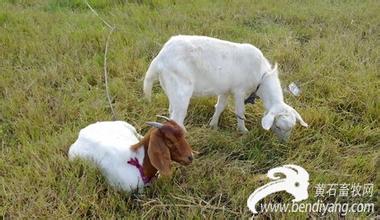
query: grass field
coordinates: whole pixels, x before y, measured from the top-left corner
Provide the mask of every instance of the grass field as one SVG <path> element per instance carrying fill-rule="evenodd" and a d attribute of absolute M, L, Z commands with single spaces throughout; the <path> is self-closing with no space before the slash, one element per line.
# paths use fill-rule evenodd
<path fill-rule="evenodd" d="M 168 102 L 160 86 L 154 86 L 154 94 L 151 104 L 143 99 L 142 82 L 149 63 L 170 36 L 178 34 L 195 34 L 254 44 L 273 62 L 278 62 L 283 86 L 295 81 L 303 89 L 300 98 L 285 93 L 285 100 L 299 111 L 310 127 L 305 129 L 298 125 L 288 143 L 280 143 L 272 133 L 262 130 L 260 122 L 264 111 L 261 101 L 246 108 L 248 134 L 242 136 L 237 132 L 232 100 L 221 118 L 221 128 L 217 131 L 208 128 L 207 124 L 213 113 L 216 97 L 193 99 L 186 120 L 189 143 L 201 153 L 190 167 L 175 166 L 175 174 L 170 182 L 159 181 L 139 195 L 119 192 L 109 187 L 99 171 L 90 165 L 79 161 L 70 164 L 67 158 L 67 150 L 75 140 L 80 129 L 96 121 L 111 120 L 112 116 L 105 94 L 103 71 L 104 47 L 109 30 L 82 0 L 0 0 L 0 136 L 1 140 L 0 177 L 0 218 L 10 219 L 35 217 L 52 219 L 65 218 L 116 218 L 127 217 L 196 219 L 201 218 L 248 218 L 252 216 L 246 205 L 246 199 L 256 188 L 270 181 L 264 176 L 270 168 L 289 163 L 301 165 L 310 173 L 309 202 L 318 201 L 313 188 L 319 183 L 375 183 L 375 193 L 372 197 L 320 198 L 325 202 L 374 202 L 379 209 L 379 177 L 380 119 L 380 12 L 380 1 L 296 1 L 257 1 L 243 0 L 207 1 L 89 0 L 100 16 L 116 27 L 110 38 L 108 55 L 109 87 L 117 119 L 128 121 L 143 133 L 147 130 L 146 121 L 157 120 L 155 114 L 167 115 Z M 264 213 L 258 218 L 301 218 L 323 216 L 317 213 Z M 267 197 L 265 201 L 290 201 L 292 197 L 284 192 Z M 375 217 L 376 213 L 348 213 L 350 217 Z M 340 213 L 329 213 L 329 217 L 338 218 Z"/>

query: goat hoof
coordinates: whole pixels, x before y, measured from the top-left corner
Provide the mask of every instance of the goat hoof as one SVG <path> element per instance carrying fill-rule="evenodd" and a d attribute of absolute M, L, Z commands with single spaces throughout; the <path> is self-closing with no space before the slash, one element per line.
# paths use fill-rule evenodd
<path fill-rule="evenodd" d="M 248 129 L 244 127 L 242 128 L 238 128 L 238 131 L 243 134 L 248 133 Z"/>
<path fill-rule="evenodd" d="M 212 124 L 210 123 L 209 125 L 211 129 L 218 130 L 218 128 L 219 128 L 217 124 Z"/>
<path fill-rule="evenodd" d="M 209 126 L 213 129 L 217 130 L 218 128 L 218 122 L 212 119 L 210 123 L 209 122 Z"/>
<path fill-rule="evenodd" d="M 211 129 L 216 130 L 220 129 L 219 128 L 218 126 L 211 126 Z"/>

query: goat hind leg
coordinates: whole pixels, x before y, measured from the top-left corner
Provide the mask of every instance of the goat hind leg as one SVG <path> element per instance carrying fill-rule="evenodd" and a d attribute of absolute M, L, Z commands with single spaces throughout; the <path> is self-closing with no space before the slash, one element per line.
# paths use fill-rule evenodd
<path fill-rule="evenodd" d="M 221 113 L 223 112 L 227 104 L 227 95 L 223 94 L 218 96 L 218 100 L 215 106 L 215 111 L 212 117 L 211 121 L 209 125 L 213 128 L 216 129 L 218 128 L 218 124 Z"/>
<path fill-rule="evenodd" d="M 176 91 L 170 97 L 169 95 L 170 108 L 169 106 L 170 112 L 170 118 L 177 122 L 182 128 L 186 130 L 184 125 L 184 121 L 187 113 L 187 111 L 190 101 L 192 94 L 192 89 L 190 88 L 186 88 L 182 87 L 181 89 Z"/>
<path fill-rule="evenodd" d="M 186 130 L 184 124 L 184 120 L 186 116 L 188 107 L 190 101 L 190 97 L 186 98 L 182 98 L 181 103 L 174 104 L 170 106 L 173 108 L 171 108 L 172 110 L 170 114 L 170 118 L 178 123 L 182 128 Z M 171 103 L 173 102 L 171 101 L 170 101 Z"/>

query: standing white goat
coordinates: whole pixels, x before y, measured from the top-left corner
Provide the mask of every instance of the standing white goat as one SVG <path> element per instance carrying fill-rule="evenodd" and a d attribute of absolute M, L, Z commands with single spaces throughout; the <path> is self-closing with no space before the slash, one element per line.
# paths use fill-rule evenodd
<path fill-rule="evenodd" d="M 272 129 L 281 139 L 287 139 L 297 120 L 303 126 L 308 127 L 297 111 L 284 102 L 281 86 L 278 78 L 277 65 L 272 69 L 270 64 L 259 49 L 250 44 L 240 44 L 203 36 L 173 36 L 163 47 L 150 65 L 144 80 L 144 93 L 149 100 L 153 84 L 158 78 L 162 87 L 169 99 L 170 118 L 182 126 L 184 121 L 191 96 L 218 96 L 218 100 L 215 106 L 215 112 L 210 123 L 212 127 L 217 128 L 219 118 L 227 103 L 227 95 L 233 94 L 238 124 L 238 129 L 242 132 L 247 132 L 244 122 L 244 108 L 245 100 L 250 94 L 258 96 L 263 100 L 266 112 L 262 120 L 262 127 L 266 130 Z"/>

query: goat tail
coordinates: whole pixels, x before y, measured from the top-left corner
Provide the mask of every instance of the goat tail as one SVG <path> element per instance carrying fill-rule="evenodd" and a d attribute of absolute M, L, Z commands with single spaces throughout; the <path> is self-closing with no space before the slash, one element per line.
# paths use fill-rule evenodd
<path fill-rule="evenodd" d="M 153 84 L 158 78 L 158 74 L 155 63 L 154 64 L 154 60 L 149 67 L 147 71 L 145 76 L 143 88 L 145 97 L 149 102 L 151 100 L 151 96 Z"/>

